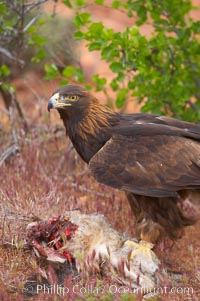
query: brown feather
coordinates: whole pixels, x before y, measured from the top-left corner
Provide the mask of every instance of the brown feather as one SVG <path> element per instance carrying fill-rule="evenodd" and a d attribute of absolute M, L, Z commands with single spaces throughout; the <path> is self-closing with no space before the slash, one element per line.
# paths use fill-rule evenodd
<path fill-rule="evenodd" d="M 94 137 L 96 137 L 99 132 L 109 128 L 110 126 L 111 116 L 115 117 L 115 113 L 110 110 L 109 108 L 102 106 L 97 103 L 94 103 L 88 107 L 87 113 L 80 122 L 79 125 L 80 136 L 84 138 L 84 140 L 89 141 L 90 134 Z"/>
<path fill-rule="evenodd" d="M 193 223 L 195 219 L 185 216 L 178 204 L 183 191 L 195 190 L 200 191 L 200 126 L 168 117 L 146 114 L 119 114 L 102 105 L 89 93 L 85 89 L 75 85 L 70 85 L 61 88 L 56 91 L 60 96 L 69 95 L 77 95 L 78 101 L 73 103 L 58 110 L 66 128 L 66 132 L 69 136 L 75 148 L 84 161 L 88 163 L 92 174 L 97 181 L 115 188 L 125 191 L 132 209 L 136 217 L 136 222 L 138 233 L 147 239 L 154 241 L 166 235 L 173 239 L 179 237 L 184 227 Z"/>

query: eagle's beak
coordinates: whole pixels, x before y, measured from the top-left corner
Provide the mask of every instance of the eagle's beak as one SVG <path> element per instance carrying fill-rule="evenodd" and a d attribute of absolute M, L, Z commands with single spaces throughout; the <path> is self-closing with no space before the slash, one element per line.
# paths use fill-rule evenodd
<path fill-rule="evenodd" d="M 60 102 L 59 99 L 60 101 L 60 97 L 59 93 L 55 93 L 49 100 L 48 102 L 48 106 L 47 108 L 49 112 L 52 108 L 53 109 L 63 108 L 67 106 L 71 106 L 71 104 L 69 103 Z"/>

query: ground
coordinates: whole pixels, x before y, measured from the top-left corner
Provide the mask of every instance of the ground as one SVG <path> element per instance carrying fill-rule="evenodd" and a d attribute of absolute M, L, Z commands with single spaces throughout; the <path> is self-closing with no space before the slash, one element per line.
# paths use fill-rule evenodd
<path fill-rule="evenodd" d="M 46 100 L 41 100 L 42 106 L 42 113 L 35 110 L 30 118 L 27 131 L 23 130 L 23 125 L 16 124 L 16 133 L 18 138 L 19 152 L 9 158 L 1 165 L 0 180 L 0 195 L 1 203 L 0 212 L 1 220 L 0 237 L 1 241 L 0 258 L 1 271 L 0 276 L 0 290 L 3 300 L 27 300 L 21 291 L 24 284 L 30 275 L 38 272 L 34 257 L 28 251 L 24 253 L 23 247 L 25 235 L 25 229 L 32 215 L 46 218 L 63 214 L 65 210 L 80 208 L 82 212 L 87 213 L 97 212 L 104 214 L 108 221 L 120 232 L 125 232 L 134 237 L 134 219 L 128 204 L 123 193 L 97 183 L 90 175 L 86 166 L 71 147 L 69 140 L 65 138 L 65 134 L 62 126 L 57 118 L 56 112 L 53 112 L 54 117 L 52 121 L 46 111 Z M 184 237 L 173 244 L 169 242 L 156 247 L 155 252 L 162 261 L 167 270 L 181 275 L 180 285 L 173 290 L 177 293 L 166 295 L 161 294 L 161 297 L 153 300 L 198 300 L 200 276 L 199 272 L 200 262 L 199 250 L 200 246 L 199 237 L 199 223 L 186 229 Z M 0 131 L 0 155 L 11 143 L 10 128 L 5 122 L 3 127 Z M 42 300 L 60 300 L 58 296 L 53 296 L 42 294 Z M 31 95 L 23 105 L 27 107 L 27 116 L 31 105 Z M 71 298 L 85 300 L 85 296 L 74 294 Z M 41 300 L 41 296 L 31 297 L 34 301 Z M 119 296 L 113 295 L 110 300 L 116 300 Z M 164 281 L 168 287 L 168 277 Z M 191 290 L 195 292 L 190 299 Z M 135 300 L 129 295 L 128 300 Z"/>

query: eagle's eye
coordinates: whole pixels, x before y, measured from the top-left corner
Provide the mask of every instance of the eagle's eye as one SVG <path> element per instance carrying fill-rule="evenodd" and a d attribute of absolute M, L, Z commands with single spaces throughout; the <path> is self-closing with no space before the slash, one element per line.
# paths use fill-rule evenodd
<path fill-rule="evenodd" d="M 70 95 L 72 96 L 68 96 L 68 99 L 71 101 L 75 101 L 79 98 L 78 97 L 77 95 Z"/>

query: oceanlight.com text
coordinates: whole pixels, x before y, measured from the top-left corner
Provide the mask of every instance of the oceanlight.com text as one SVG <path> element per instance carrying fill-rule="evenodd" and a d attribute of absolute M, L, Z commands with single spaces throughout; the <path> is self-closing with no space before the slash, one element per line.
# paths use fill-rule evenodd
<path fill-rule="evenodd" d="M 36 286 L 32 287 L 30 282 L 30 285 L 26 285 L 26 289 L 25 289 L 27 293 L 46 294 L 53 295 L 66 296 L 70 294 L 80 294 L 84 295 L 89 294 L 93 295 L 106 294 L 130 294 L 144 295 L 148 294 L 157 295 L 166 294 L 179 295 L 192 296 L 194 293 L 194 289 L 191 287 L 171 287 L 163 286 L 165 287 L 147 288 L 132 288 L 125 286 L 109 285 L 111 286 L 105 285 L 99 286 L 97 287 L 91 284 L 87 285 L 76 284 L 73 286 L 68 287 L 59 285 L 53 285 L 39 284 L 35 287 Z"/>

